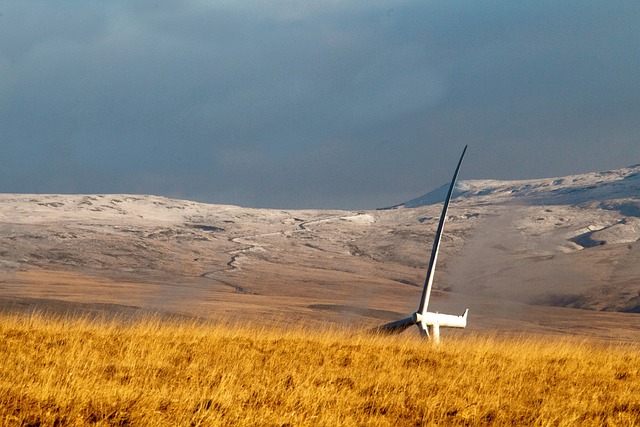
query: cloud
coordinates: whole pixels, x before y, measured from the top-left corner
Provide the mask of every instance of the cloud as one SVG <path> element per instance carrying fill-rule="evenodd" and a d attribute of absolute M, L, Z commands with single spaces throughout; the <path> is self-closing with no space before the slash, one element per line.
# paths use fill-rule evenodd
<path fill-rule="evenodd" d="M 0 135 L 3 153 L 0 192 L 139 192 L 175 195 L 212 202 L 259 206 L 350 208 L 384 206 L 424 192 L 447 180 L 452 161 L 465 143 L 472 147 L 464 173 L 471 177 L 524 178 L 625 166 L 629 157 L 638 156 L 640 85 L 637 79 L 640 7 L 630 3 L 609 6 L 519 2 L 505 3 L 389 1 L 385 2 L 335 1 L 317 3 L 286 1 L 256 3 L 209 1 L 58 2 L 55 6 L 43 1 L 25 3 L 17 0 L 0 2 Z"/>

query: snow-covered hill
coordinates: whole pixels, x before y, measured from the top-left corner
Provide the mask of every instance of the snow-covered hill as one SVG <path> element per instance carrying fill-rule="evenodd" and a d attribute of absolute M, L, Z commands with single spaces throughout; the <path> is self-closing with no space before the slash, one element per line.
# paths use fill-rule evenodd
<path fill-rule="evenodd" d="M 604 202 L 614 199 L 640 199 L 640 165 L 603 172 L 598 172 L 562 177 L 525 180 L 465 180 L 458 183 L 454 196 L 460 198 L 480 198 L 478 204 L 486 201 L 491 203 L 504 202 L 508 199 L 519 199 L 527 203 L 533 203 L 545 205 L 573 205 L 591 201 Z M 448 183 L 434 190 L 397 206 L 411 208 L 442 202 L 446 195 Z M 635 216 L 640 216 L 634 207 L 630 207 L 632 215 L 635 211 Z"/>
<path fill-rule="evenodd" d="M 393 319 L 416 308 L 446 186 L 391 209 L 366 211 L 252 209 L 141 195 L 68 195 L 0 194 L 0 307 L 79 306 L 95 309 L 158 310 L 171 313 L 235 319 L 241 316 L 257 316 L 263 321 L 287 322 L 291 317 L 311 322 L 376 322 Z M 567 329 L 581 333 L 586 315 L 564 310 L 576 308 L 602 312 L 640 313 L 640 165 L 613 171 L 525 181 L 461 180 L 449 211 L 435 283 L 434 309 L 455 313 L 470 307 L 470 328 L 498 328 L 526 331 L 538 330 L 548 319 L 550 326 L 564 321 Z M 626 331 L 640 339 L 640 320 L 636 314 Z M 617 323 L 614 314 L 602 315 L 593 321 Z M 608 328 L 600 334 L 616 335 Z M 623 317 L 621 323 L 627 326 L 630 318 Z"/>

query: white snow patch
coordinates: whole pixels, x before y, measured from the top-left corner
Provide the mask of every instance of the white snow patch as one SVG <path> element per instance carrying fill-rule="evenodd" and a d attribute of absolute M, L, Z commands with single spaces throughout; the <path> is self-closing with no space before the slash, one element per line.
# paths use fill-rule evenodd
<path fill-rule="evenodd" d="M 358 214 L 356 215 L 343 217 L 340 219 L 354 223 L 366 225 L 366 224 L 370 224 L 375 223 L 375 219 L 373 215 L 369 214 Z"/>

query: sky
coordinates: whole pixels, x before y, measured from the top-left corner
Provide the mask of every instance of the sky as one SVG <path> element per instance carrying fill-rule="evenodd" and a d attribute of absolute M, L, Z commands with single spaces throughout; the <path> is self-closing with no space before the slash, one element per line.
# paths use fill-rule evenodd
<path fill-rule="evenodd" d="M 640 3 L 635 0 L 610 2 L 584 1 L 419 1 L 331 0 L 325 1 L 143 0 L 0 0 L 0 193 L 117 193 L 150 194 L 221 204 L 288 209 L 371 209 L 402 203 L 448 182 L 464 145 L 470 145 L 459 179 L 528 179 L 614 169 L 640 163 Z"/>

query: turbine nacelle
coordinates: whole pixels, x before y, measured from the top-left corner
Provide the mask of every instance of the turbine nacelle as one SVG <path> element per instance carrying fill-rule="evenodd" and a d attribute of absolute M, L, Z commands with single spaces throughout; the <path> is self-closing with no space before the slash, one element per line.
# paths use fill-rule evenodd
<path fill-rule="evenodd" d="M 422 314 L 417 312 L 413 313 L 412 318 L 415 323 L 419 323 L 424 326 L 433 326 L 438 325 L 443 327 L 460 328 L 465 328 L 467 324 L 468 309 L 466 309 L 463 315 L 459 316 L 440 313 L 426 312 L 428 313 Z"/>
<path fill-rule="evenodd" d="M 390 334 L 399 333 L 411 326 L 416 325 L 419 329 L 422 336 L 432 339 L 435 344 L 439 344 L 440 332 L 440 327 L 457 328 L 465 328 L 467 324 L 468 309 L 466 309 L 463 315 L 459 316 L 440 313 L 428 312 L 423 314 L 415 312 L 409 317 L 383 325 L 372 330 L 372 332 L 377 333 Z"/>
<path fill-rule="evenodd" d="M 414 313 L 412 317 L 418 325 L 422 335 L 432 339 L 435 345 L 439 344 L 440 338 L 440 327 L 461 328 L 465 328 L 467 323 L 468 308 L 467 308 L 462 316 L 458 316 L 439 313 L 428 312 L 424 314 Z"/>

